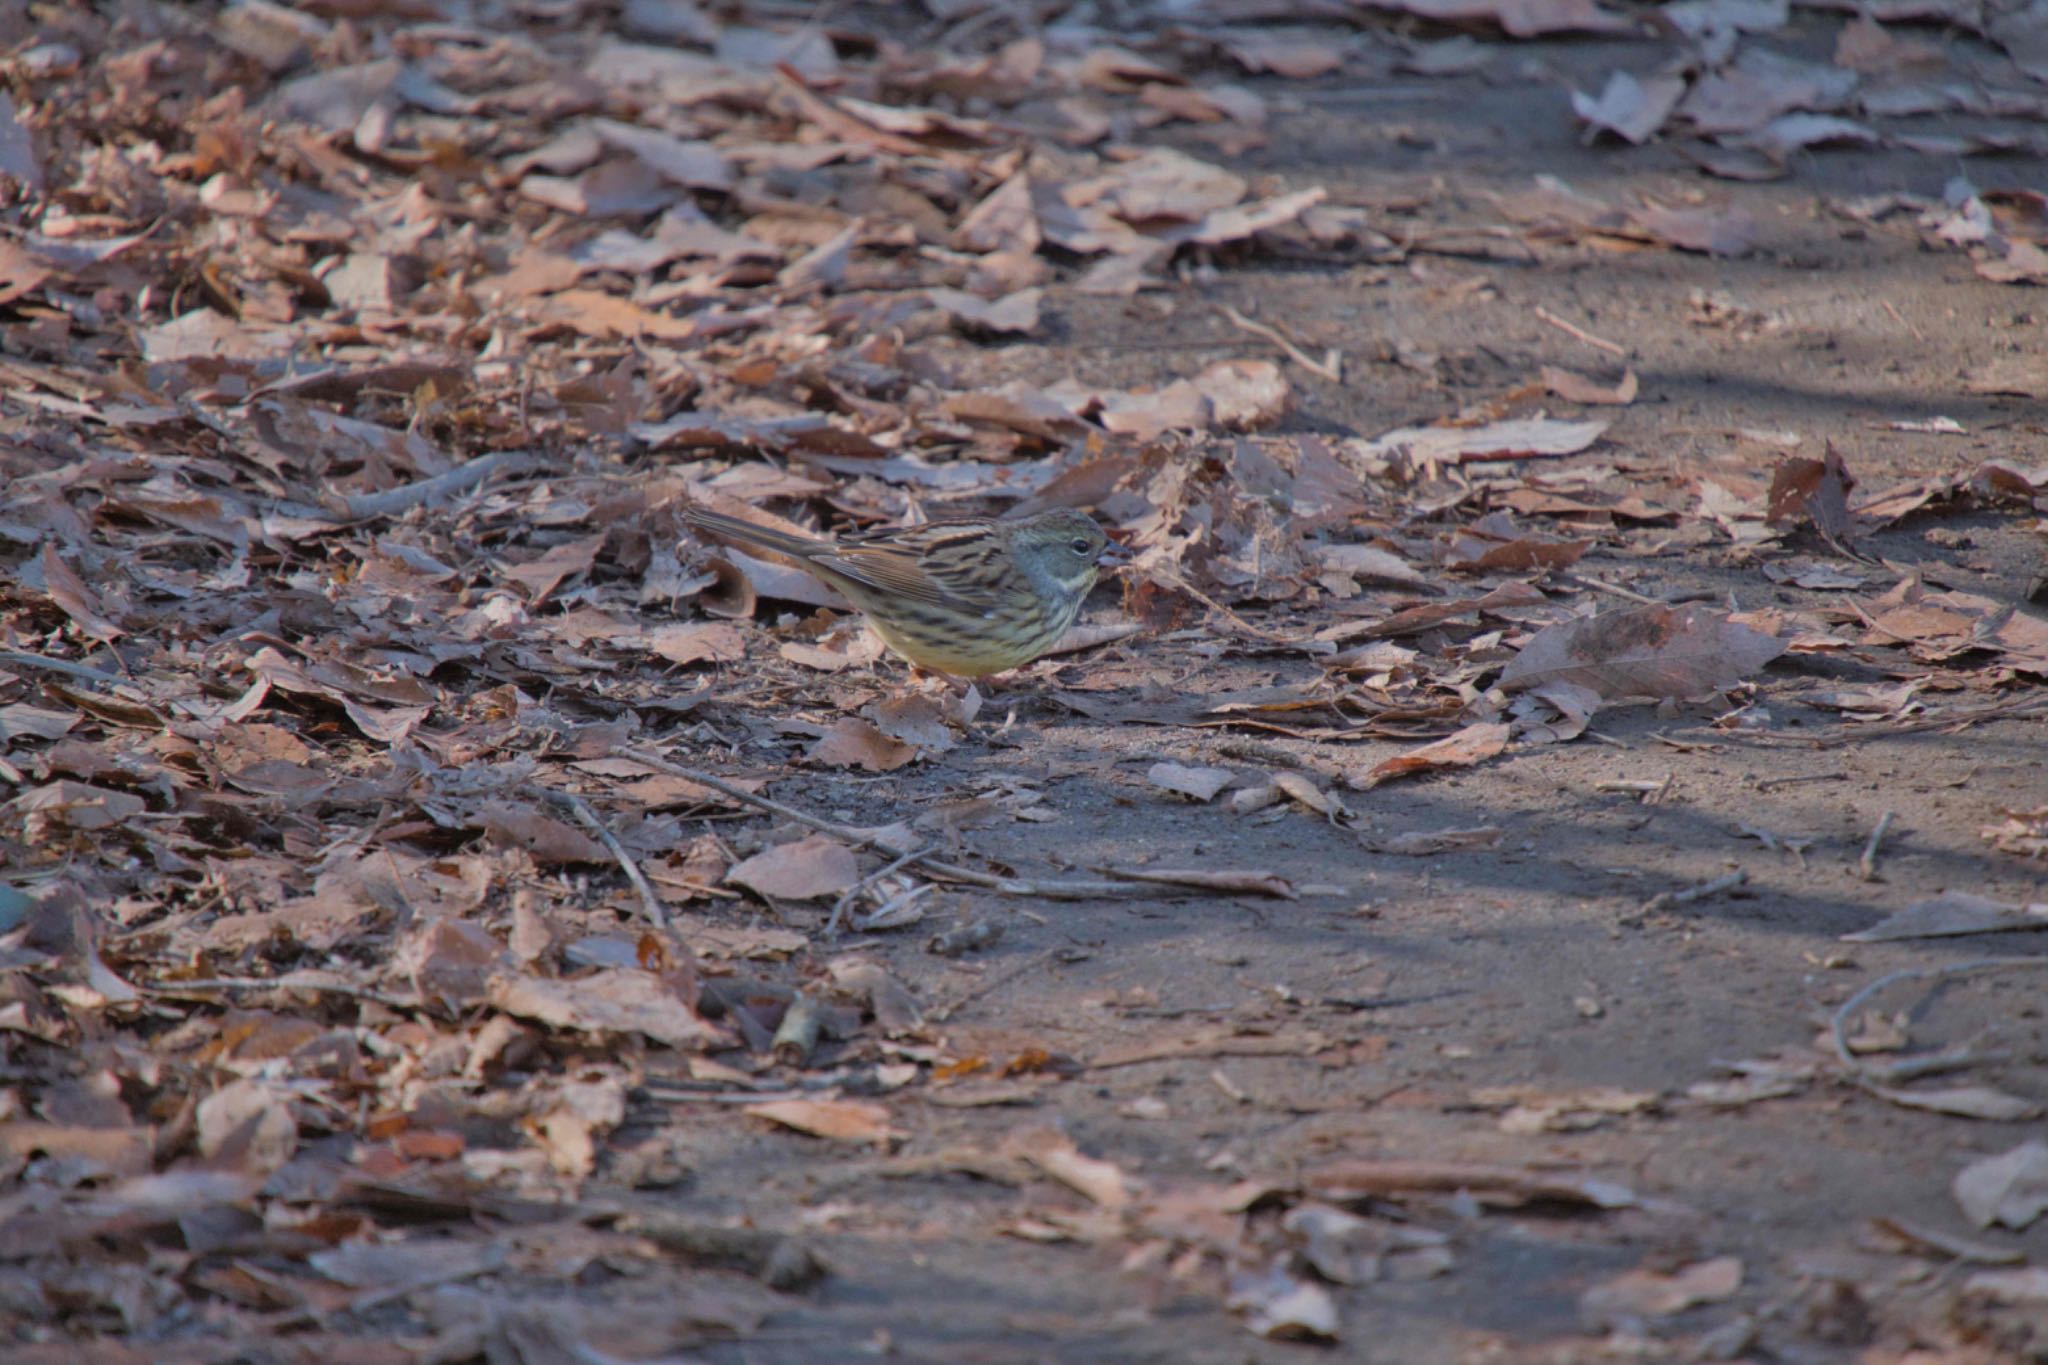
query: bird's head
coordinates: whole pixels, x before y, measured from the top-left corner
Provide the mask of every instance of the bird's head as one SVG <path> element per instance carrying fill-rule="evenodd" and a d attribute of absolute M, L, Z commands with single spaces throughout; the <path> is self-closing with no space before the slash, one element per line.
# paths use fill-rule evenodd
<path fill-rule="evenodd" d="M 1127 556 L 1122 547 L 1109 540 L 1104 531 L 1087 515 L 1072 509 L 1061 508 L 1045 512 L 1018 524 L 1011 537 L 1012 553 L 1030 570 L 1041 573 L 1068 593 L 1084 594 L 1093 584 L 1100 569 L 1123 563 Z"/>

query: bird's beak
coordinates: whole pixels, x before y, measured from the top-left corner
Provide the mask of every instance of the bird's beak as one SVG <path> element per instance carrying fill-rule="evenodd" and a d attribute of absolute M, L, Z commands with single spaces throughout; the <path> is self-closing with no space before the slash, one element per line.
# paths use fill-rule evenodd
<path fill-rule="evenodd" d="M 1134 551 L 1129 547 L 1111 539 L 1099 555 L 1096 562 L 1098 567 L 1104 569 L 1115 569 L 1129 564 L 1134 557 Z"/>

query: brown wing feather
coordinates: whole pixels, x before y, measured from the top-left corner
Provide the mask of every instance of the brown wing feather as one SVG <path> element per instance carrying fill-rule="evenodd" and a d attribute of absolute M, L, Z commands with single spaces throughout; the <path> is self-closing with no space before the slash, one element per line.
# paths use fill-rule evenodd
<path fill-rule="evenodd" d="M 809 561 L 826 555 L 833 548 L 828 542 L 815 538 L 782 531 L 704 508 L 693 503 L 684 508 L 684 519 L 693 526 L 712 531 L 742 543 L 770 549 L 800 560 Z"/>
<path fill-rule="evenodd" d="M 979 614 L 995 608 L 1001 601 L 993 589 L 1001 570 L 1001 544 L 990 536 L 986 523 L 932 523 L 906 530 L 878 533 L 868 539 L 849 539 L 823 558 L 833 570 L 871 589 L 938 607 Z"/>

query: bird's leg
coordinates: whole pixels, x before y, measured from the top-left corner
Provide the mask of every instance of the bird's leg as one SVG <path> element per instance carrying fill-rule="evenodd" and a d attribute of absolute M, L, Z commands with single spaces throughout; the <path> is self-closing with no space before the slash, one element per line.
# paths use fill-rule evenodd
<path fill-rule="evenodd" d="M 920 690 L 926 689 L 935 682 L 944 690 L 960 696 L 972 684 L 966 679 L 912 662 L 909 666 L 912 686 Z"/>

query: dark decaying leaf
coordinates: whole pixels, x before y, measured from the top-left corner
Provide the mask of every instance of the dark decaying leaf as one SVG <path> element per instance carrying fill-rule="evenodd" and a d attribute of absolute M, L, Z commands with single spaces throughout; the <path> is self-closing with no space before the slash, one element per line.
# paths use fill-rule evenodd
<path fill-rule="evenodd" d="M 1832 442 L 1827 443 L 1824 459 L 1791 458 L 1781 462 L 1774 472 L 1768 498 L 1767 520 L 1774 525 L 1788 525 L 1807 520 L 1830 543 L 1845 546 L 1853 530 L 1848 497 L 1856 485 Z"/>
<path fill-rule="evenodd" d="M 54 544 L 45 544 L 38 561 L 46 589 L 52 601 L 88 636 L 107 643 L 119 638 L 127 632 L 103 615 L 103 608 L 95 595 L 78 575 L 59 557 Z"/>

